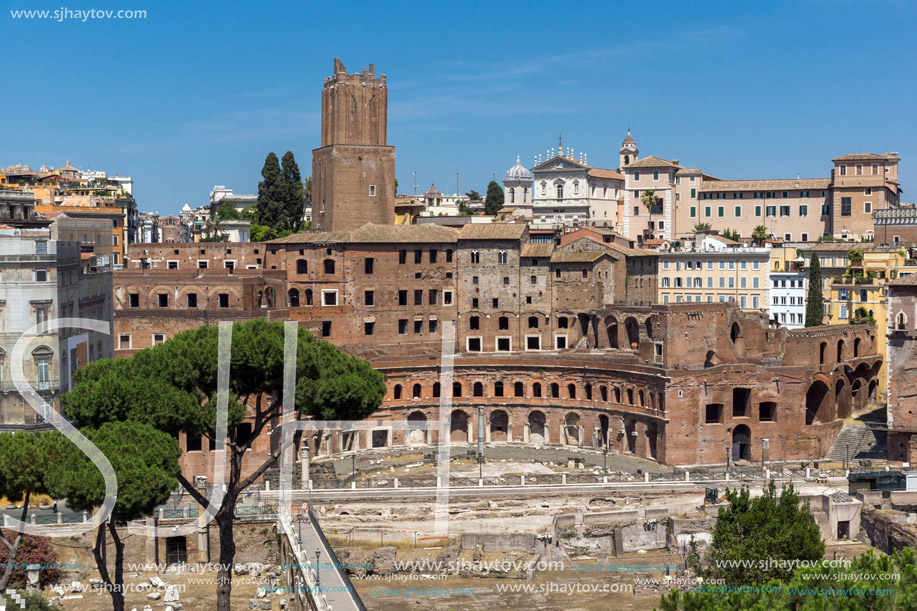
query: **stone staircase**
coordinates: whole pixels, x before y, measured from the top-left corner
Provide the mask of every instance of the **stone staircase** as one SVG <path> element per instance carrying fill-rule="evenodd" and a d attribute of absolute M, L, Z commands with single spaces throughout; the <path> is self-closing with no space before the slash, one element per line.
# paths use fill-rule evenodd
<path fill-rule="evenodd" d="M 862 422 L 857 421 L 845 423 L 840 433 L 826 455 L 826 459 L 838 462 L 843 462 L 847 456 L 847 448 L 849 443 L 849 457 L 850 461 L 863 459 L 882 460 L 887 458 L 886 431 L 877 431 L 869 428 Z"/>

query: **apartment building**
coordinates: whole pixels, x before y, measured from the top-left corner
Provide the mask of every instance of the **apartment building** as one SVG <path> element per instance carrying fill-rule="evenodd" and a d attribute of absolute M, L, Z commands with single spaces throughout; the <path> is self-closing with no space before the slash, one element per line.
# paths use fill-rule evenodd
<path fill-rule="evenodd" d="M 769 279 L 770 295 L 768 303 L 768 311 L 770 315 L 770 319 L 790 329 L 802 328 L 805 324 L 805 314 L 807 294 L 807 273 L 803 270 L 804 264 L 804 259 L 800 250 L 793 247 L 774 246 L 770 250 L 770 264 Z"/>
<path fill-rule="evenodd" d="M 698 234 L 695 242 L 687 245 L 679 251 L 659 252 L 659 303 L 663 304 L 687 302 L 735 302 L 740 308 L 758 310 L 767 309 L 768 297 L 768 276 L 770 256 L 770 248 L 749 246 L 715 235 Z"/>
<path fill-rule="evenodd" d="M 898 154 L 893 152 L 880 155 L 869 153 L 863 153 L 844 155 L 833 159 L 831 204 L 832 208 L 833 234 L 842 239 L 873 238 L 874 232 L 873 212 L 898 206 L 901 191 L 898 181 Z"/>

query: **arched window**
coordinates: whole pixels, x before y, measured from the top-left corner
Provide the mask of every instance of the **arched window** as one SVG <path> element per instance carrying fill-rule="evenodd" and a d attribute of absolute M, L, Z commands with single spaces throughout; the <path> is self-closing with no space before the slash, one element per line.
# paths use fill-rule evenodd
<path fill-rule="evenodd" d="M 532 391 L 533 397 L 540 398 L 542 395 L 542 389 L 541 384 L 537 382 L 533 384 Z"/>
<path fill-rule="evenodd" d="M 332 259 L 325 259 L 323 265 L 324 263 L 324 274 L 335 274 L 335 261 Z"/>
<path fill-rule="evenodd" d="M 626 392 L 627 398 L 627 404 L 632 405 L 634 405 L 634 392 L 632 388 L 628 388 Z"/>
<path fill-rule="evenodd" d="M 511 187 L 509 190 L 509 199 L 510 203 L 514 203 L 514 201 L 515 189 Z"/>
<path fill-rule="evenodd" d="M 556 383 L 551 383 L 550 387 L 551 393 L 551 397 L 555 398 L 559 398 L 559 385 Z"/>
<path fill-rule="evenodd" d="M 621 392 L 620 388 L 616 387 L 614 387 L 614 402 L 619 403 L 621 403 Z"/>
<path fill-rule="evenodd" d="M 473 386 L 473 394 L 475 397 L 479 397 L 483 396 L 483 384 L 479 382 L 475 382 Z"/>
<path fill-rule="evenodd" d="M 645 394 L 643 390 L 642 389 L 638 391 L 638 401 L 637 405 L 641 407 L 645 407 Z"/>
<path fill-rule="evenodd" d="M 462 387 L 461 383 L 457 382 L 453 382 L 453 396 L 454 398 L 458 398 L 462 397 Z"/>
<path fill-rule="evenodd" d="M 568 383 L 568 392 L 569 398 L 574 399 L 576 398 L 576 388 L 574 384 L 570 383 L 569 385 Z"/>
<path fill-rule="evenodd" d="M 498 264 L 506 264 L 507 262 L 507 251 L 501 249 L 498 253 Z"/>
<path fill-rule="evenodd" d="M 498 320 L 498 326 L 499 330 L 508 330 L 509 328 L 509 321 L 508 317 L 504 316 L 500 316 Z"/>
<path fill-rule="evenodd" d="M 415 383 L 412 388 L 412 394 L 413 398 L 421 398 L 422 387 L 419 383 Z"/>
<path fill-rule="evenodd" d="M 402 387 L 399 383 L 394 386 L 393 393 L 393 399 L 395 400 L 399 400 L 401 399 L 402 391 Z"/>
<path fill-rule="evenodd" d="M 825 342 L 821 342 L 819 351 L 820 357 L 820 365 L 824 365 L 825 364 L 825 360 L 827 343 Z"/>
<path fill-rule="evenodd" d="M 433 385 L 432 390 L 432 395 L 435 399 L 440 397 L 441 390 L 441 386 L 439 382 L 435 382 Z"/>
<path fill-rule="evenodd" d="M 523 397 L 524 395 L 524 384 L 521 382 L 515 382 L 514 385 L 514 393 L 516 397 Z"/>
<path fill-rule="evenodd" d="M 537 329 L 539 325 L 539 320 L 537 316 L 532 316 L 528 317 L 528 328 L 531 329 Z"/>
<path fill-rule="evenodd" d="M 556 195 L 557 199 L 563 199 L 564 195 L 564 191 L 563 184 L 559 182 L 556 186 Z"/>
<path fill-rule="evenodd" d="M 288 301 L 290 307 L 299 307 L 299 291 L 295 288 L 291 288 L 288 292 Z"/>
<path fill-rule="evenodd" d="M 307 260 L 303 259 L 297 259 L 297 274 L 308 274 L 308 264 Z"/>
<path fill-rule="evenodd" d="M 266 302 L 266 307 L 271 308 L 275 307 L 275 290 L 271 287 L 266 288 L 264 293 Z"/>
<path fill-rule="evenodd" d="M 608 401 L 608 390 L 606 386 L 602 386 L 600 387 L 601 399 L 603 401 Z"/>
<path fill-rule="evenodd" d="M 907 318 L 905 312 L 899 312 L 895 318 L 895 330 L 906 330 L 907 326 Z"/>
<path fill-rule="evenodd" d="M 308 306 L 312 306 L 313 304 L 313 291 L 310 289 L 306 289 L 304 295 L 305 293 L 305 305 Z"/>
<path fill-rule="evenodd" d="M 504 387 L 502 382 L 498 381 L 494 383 L 494 396 L 498 397 L 502 397 L 504 394 Z"/>
<path fill-rule="evenodd" d="M 586 398 L 588 400 L 592 400 L 592 385 L 590 384 L 586 384 L 585 388 Z"/>
<path fill-rule="evenodd" d="M 480 254 L 478 250 L 477 249 L 473 249 L 470 254 L 472 264 L 476 264 L 480 263 Z"/>

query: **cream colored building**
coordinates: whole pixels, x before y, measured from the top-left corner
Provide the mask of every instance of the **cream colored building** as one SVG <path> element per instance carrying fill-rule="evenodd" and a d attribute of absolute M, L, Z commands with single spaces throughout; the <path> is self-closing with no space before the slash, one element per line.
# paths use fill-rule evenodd
<path fill-rule="evenodd" d="M 771 248 L 746 246 L 717 236 L 704 236 L 700 233 L 696 241 L 675 252 L 661 252 L 659 256 L 659 303 L 664 304 L 686 302 L 734 302 L 744 309 L 767 309 L 768 297 L 768 273 Z"/>

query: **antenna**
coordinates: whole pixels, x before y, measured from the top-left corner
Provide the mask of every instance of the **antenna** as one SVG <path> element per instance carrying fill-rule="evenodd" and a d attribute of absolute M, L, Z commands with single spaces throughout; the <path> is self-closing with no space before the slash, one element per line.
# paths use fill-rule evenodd
<path fill-rule="evenodd" d="M 495 170 L 492 172 L 493 176 L 493 181 L 495 181 L 496 176 L 496 172 Z"/>
<path fill-rule="evenodd" d="M 559 134 L 558 139 L 559 137 L 559 141 L 558 148 L 559 154 L 562 154 L 563 149 L 562 144 L 562 134 Z"/>
<path fill-rule="evenodd" d="M 417 175 L 416 170 L 411 174 L 413 174 L 414 184 L 414 189 L 413 194 L 416 195 L 417 193 Z"/>
<path fill-rule="evenodd" d="M 461 192 L 459 186 L 460 182 L 459 181 L 459 172 L 457 169 L 456 176 L 456 195 L 459 195 Z"/>

